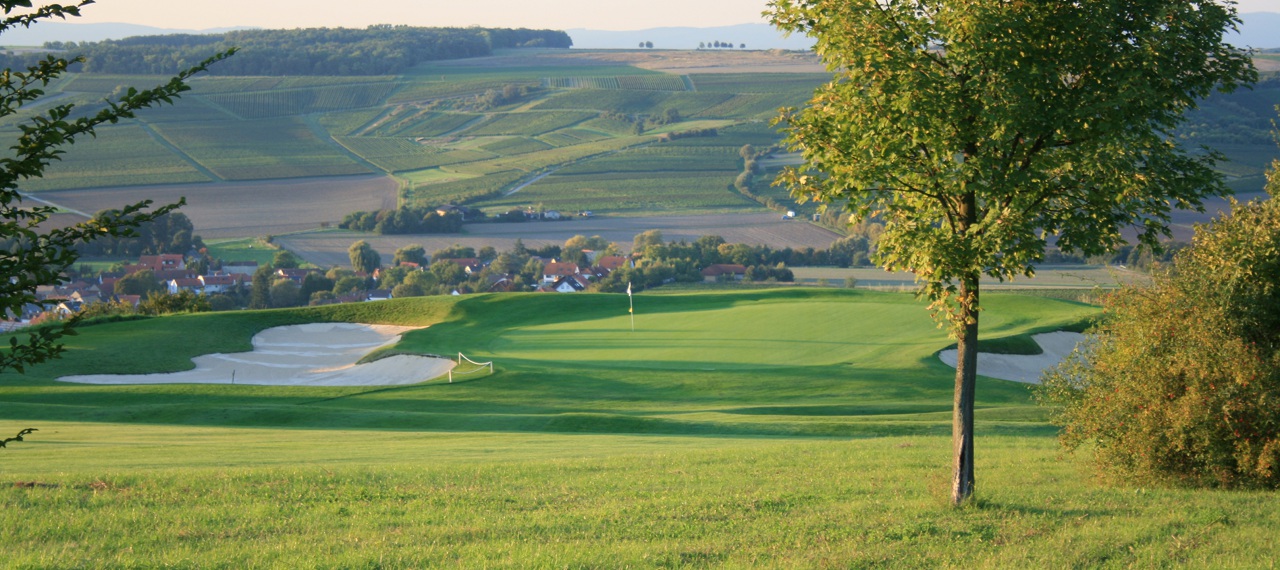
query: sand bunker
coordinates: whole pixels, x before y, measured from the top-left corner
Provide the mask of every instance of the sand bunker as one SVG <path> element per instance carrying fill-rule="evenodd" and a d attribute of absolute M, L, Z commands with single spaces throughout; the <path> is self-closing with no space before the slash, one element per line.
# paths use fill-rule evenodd
<path fill-rule="evenodd" d="M 1026 383 L 1039 384 L 1042 371 L 1059 363 L 1075 349 L 1076 345 L 1084 339 L 1084 334 L 1061 331 L 1034 335 L 1031 337 L 1042 347 L 1043 353 L 1038 355 L 1014 355 L 978 353 L 978 375 Z M 940 352 L 938 357 L 946 364 L 954 368 L 957 363 L 957 351 L 953 349 Z"/>
<path fill-rule="evenodd" d="M 342 323 L 318 323 L 270 328 L 252 338 L 253 352 L 203 355 L 192 359 L 196 366 L 194 370 L 174 373 L 135 375 L 84 375 L 61 377 L 59 381 L 94 384 L 156 384 L 179 383 L 331 386 L 365 386 L 413 384 L 444 375 L 455 365 L 452 361 L 438 358 L 398 355 L 363 364 L 355 364 L 358 360 L 375 349 L 397 342 L 401 334 L 415 327 Z"/>

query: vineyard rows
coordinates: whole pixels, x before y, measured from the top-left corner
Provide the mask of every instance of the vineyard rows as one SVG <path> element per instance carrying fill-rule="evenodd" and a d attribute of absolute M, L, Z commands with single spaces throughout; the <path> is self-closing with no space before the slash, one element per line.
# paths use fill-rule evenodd
<path fill-rule="evenodd" d="M 209 95 L 208 100 L 244 118 L 253 119 L 297 115 L 316 112 L 337 111 L 376 106 L 397 86 L 393 82 L 368 85 L 336 86 L 319 88 Z"/>

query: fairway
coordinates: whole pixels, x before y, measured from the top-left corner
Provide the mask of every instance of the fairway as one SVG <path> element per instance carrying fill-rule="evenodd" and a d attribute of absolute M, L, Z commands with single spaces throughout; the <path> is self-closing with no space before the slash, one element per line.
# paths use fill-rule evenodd
<path fill-rule="evenodd" d="M 624 307 L 620 302 L 621 315 L 609 318 L 518 328 L 504 332 L 489 346 L 495 357 L 552 360 L 644 368 L 714 370 L 869 363 L 885 357 L 911 362 L 937 349 L 936 329 L 926 313 L 914 304 L 870 301 L 856 304 L 833 302 L 751 304 L 703 311 L 646 313 L 646 298 L 641 298 L 634 333 Z M 898 327 L 883 329 L 873 323 L 896 322 Z"/>

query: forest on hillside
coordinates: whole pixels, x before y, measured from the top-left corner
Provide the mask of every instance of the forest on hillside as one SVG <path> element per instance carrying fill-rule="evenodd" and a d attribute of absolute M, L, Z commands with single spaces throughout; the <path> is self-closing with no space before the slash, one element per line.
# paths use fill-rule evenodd
<path fill-rule="evenodd" d="M 282 30 L 242 30 L 206 35 L 185 34 L 135 37 L 97 42 L 49 42 L 43 47 L 85 57 L 83 62 L 72 67 L 72 71 L 92 73 L 150 75 L 170 75 L 187 68 L 216 53 L 235 47 L 241 49 L 237 55 L 212 67 L 208 74 L 230 76 L 332 75 L 395 75 L 423 62 L 485 56 L 497 49 L 527 47 L 568 48 L 573 43 L 564 31 L 548 30 L 480 28 L 434 28 L 382 25 L 363 29 L 325 28 Z M 0 54 L 0 66 L 7 68 L 28 67 L 45 54 Z"/>

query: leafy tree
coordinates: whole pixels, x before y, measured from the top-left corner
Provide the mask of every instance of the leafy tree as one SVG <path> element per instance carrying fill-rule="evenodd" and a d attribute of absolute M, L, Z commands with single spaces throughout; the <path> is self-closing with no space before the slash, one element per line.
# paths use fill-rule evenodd
<path fill-rule="evenodd" d="M 381 266 L 381 259 L 379 254 L 365 240 L 359 240 L 351 245 L 348 250 L 349 258 L 355 272 L 367 274 L 371 274 Z"/>
<path fill-rule="evenodd" d="M 466 280 L 466 274 L 463 268 L 455 262 L 445 259 L 432 263 L 429 270 L 440 285 L 451 286 L 456 285 Z"/>
<path fill-rule="evenodd" d="M 452 246 L 435 251 L 431 256 L 431 260 L 448 259 L 477 258 L 477 252 L 472 247 L 455 244 Z"/>
<path fill-rule="evenodd" d="M 1176 255 L 1172 272 L 1157 274 L 1151 287 L 1130 287 L 1106 298 L 1106 319 L 1092 332 L 1080 350 L 1048 374 L 1038 396 L 1059 407 L 1052 420 L 1062 426 L 1061 440 L 1069 449 L 1089 445 L 1099 471 L 1114 477 L 1137 482 L 1168 482 L 1191 485 L 1280 487 L 1280 200 L 1280 164 L 1274 162 L 1268 187 L 1272 199 L 1237 206 L 1230 215 L 1198 228 L 1192 246 Z"/>
<path fill-rule="evenodd" d="M 408 262 L 415 263 L 421 266 L 427 265 L 426 253 L 424 247 L 419 244 L 412 244 L 397 249 L 394 255 L 393 264 L 397 266 L 404 262 Z"/>
<path fill-rule="evenodd" d="M 663 245 L 663 237 L 660 230 L 647 230 L 633 237 L 633 246 L 632 251 L 642 251 L 647 247 L 651 245 Z"/>
<path fill-rule="evenodd" d="M 835 80 L 819 88 L 805 109 L 783 111 L 788 147 L 803 154 L 804 166 L 786 169 L 778 179 L 800 197 L 845 205 L 860 220 L 877 214 L 885 225 L 876 260 L 887 269 L 914 272 L 935 316 L 956 338 L 960 355 L 955 379 L 953 503 L 965 501 L 974 491 L 973 407 L 982 274 L 1003 279 L 1032 274 L 1051 235 L 1064 250 L 1095 254 L 1122 243 L 1121 227 L 1138 224 L 1141 243 L 1153 245 L 1167 232 L 1172 206 L 1199 208 L 1204 197 L 1227 192 L 1212 167 L 1219 154 L 1188 155 L 1171 140 L 1184 111 L 1216 89 L 1229 90 L 1256 79 L 1248 54 L 1223 42 L 1222 35 L 1238 23 L 1234 5 L 1180 0 L 1102 0 L 1098 2 L 1010 2 L 1001 0 L 771 0 L 769 16 L 779 28 L 812 36 Z"/>
<path fill-rule="evenodd" d="M 295 254 L 290 251 L 282 249 L 276 252 L 271 263 L 272 266 L 278 269 L 286 268 L 293 269 L 300 267 L 301 262 Z"/>
<path fill-rule="evenodd" d="M 292 307 L 304 304 L 310 298 L 302 296 L 300 286 L 290 279 L 283 278 L 277 280 L 271 284 L 270 288 L 271 306 L 274 308 Z"/>
<path fill-rule="evenodd" d="M 164 292 L 150 292 L 137 308 L 137 312 L 146 315 L 160 315 L 187 312 L 193 313 L 200 312 L 207 312 L 212 310 L 212 305 L 207 297 L 188 290 L 182 290 L 175 294 Z"/>
<path fill-rule="evenodd" d="M 19 190 L 22 180 L 40 177 L 49 164 L 65 151 L 64 147 L 94 133 L 97 126 L 132 117 L 137 110 L 170 102 L 189 88 L 184 81 L 231 53 L 233 49 L 178 74 L 166 84 L 143 91 L 128 89 L 117 98 L 105 101 L 100 111 L 73 117 L 73 104 L 55 104 L 18 122 L 19 136 L 0 161 L 0 247 L 0 314 L 19 314 L 25 305 L 39 303 L 34 293 L 39 285 L 55 283 L 78 259 L 77 247 L 104 237 L 124 237 L 133 235 L 134 229 L 179 207 L 181 202 L 148 211 L 150 200 L 103 213 L 82 224 L 60 229 L 47 229 L 44 223 L 56 210 L 49 206 L 24 204 Z M 67 71 L 69 66 L 81 60 L 45 55 L 17 72 L 7 68 L 0 76 L 0 118 L 23 114 L 22 107 L 45 95 L 41 88 Z M 21 372 L 29 365 L 53 358 L 61 353 L 60 337 L 70 333 L 77 320 L 71 319 L 56 326 L 39 328 L 35 333 L 9 337 L 8 347 L 0 355 L 0 371 L 12 368 Z M 29 0 L 0 0 L 4 15 L 0 20 L 0 32 L 17 27 L 27 27 L 45 19 L 78 16 L 85 1 L 70 5 L 33 6 Z"/>
<path fill-rule="evenodd" d="M 410 283 L 401 283 L 392 289 L 392 298 L 418 297 L 423 296 L 426 294 L 423 288 L 418 285 Z"/>
<path fill-rule="evenodd" d="M 145 296 L 151 293 L 163 291 L 164 287 L 160 285 L 153 270 L 145 269 L 123 276 L 116 281 L 113 288 L 113 292 L 118 295 L 134 295 Z"/>
<path fill-rule="evenodd" d="M 248 307 L 251 309 L 263 309 L 271 307 L 271 294 L 270 289 L 274 268 L 269 265 L 263 265 L 258 268 L 253 275 L 251 280 L 250 297 Z"/>
<path fill-rule="evenodd" d="M 350 275 L 337 278 L 332 292 L 336 295 L 342 295 L 364 289 L 366 285 L 366 279 L 353 275 Z"/>
<path fill-rule="evenodd" d="M 335 285 L 335 281 L 319 273 L 312 272 L 304 276 L 301 284 L 299 293 L 303 299 L 311 299 L 316 292 L 323 291 L 332 291 Z"/>

